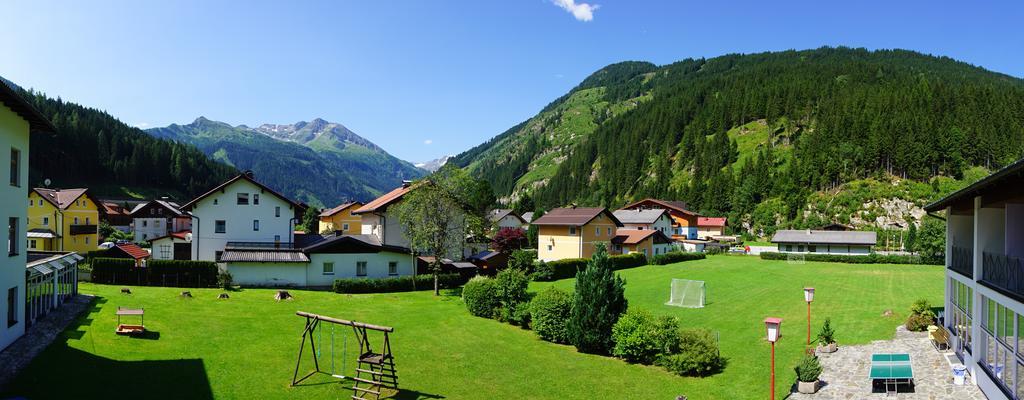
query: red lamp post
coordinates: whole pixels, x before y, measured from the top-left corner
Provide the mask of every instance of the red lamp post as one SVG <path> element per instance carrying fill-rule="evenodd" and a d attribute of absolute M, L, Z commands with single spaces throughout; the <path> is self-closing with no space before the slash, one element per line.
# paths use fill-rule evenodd
<path fill-rule="evenodd" d="M 804 290 L 804 294 L 805 300 L 807 304 L 807 345 L 811 345 L 811 303 L 813 300 L 815 288 L 811 287 L 807 287 L 802 290 Z"/>
<path fill-rule="evenodd" d="M 771 344 L 771 373 L 770 390 L 771 392 L 770 399 L 775 400 L 775 343 L 781 336 L 781 325 L 782 319 L 778 318 L 770 317 L 765 319 L 765 323 L 767 331 L 767 339 Z"/>

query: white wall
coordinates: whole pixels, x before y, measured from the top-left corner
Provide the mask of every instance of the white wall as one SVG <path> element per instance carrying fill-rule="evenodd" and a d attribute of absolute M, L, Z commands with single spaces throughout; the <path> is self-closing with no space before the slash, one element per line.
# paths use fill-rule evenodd
<path fill-rule="evenodd" d="M 504 217 L 495 224 L 500 228 L 524 228 L 522 221 L 518 218 L 510 214 Z"/>
<path fill-rule="evenodd" d="M 307 282 L 309 286 L 331 286 L 335 279 L 352 278 L 357 278 L 356 271 L 356 263 L 360 261 L 367 261 L 367 274 L 364 278 L 384 278 L 396 276 L 412 275 L 414 273 L 412 255 L 394 252 L 383 251 L 378 253 L 344 254 L 336 254 L 318 253 L 310 254 L 310 263 L 307 269 Z M 334 262 L 334 275 L 323 275 L 323 266 L 324 262 Z M 389 275 L 389 262 L 397 262 L 398 275 Z"/>
<path fill-rule="evenodd" d="M 168 236 L 151 242 L 151 258 L 155 260 L 173 260 L 174 254 L 174 245 L 177 243 L 188 243 L 186 240 L 170 236 Z M 165 258 L 161 246 L 169 246 L 169 255 Z"/>
<path fill-rule="evenodd" d="M 200 260 L 213 261 L 217 251 L 223 251 L 226 242 L 257 242 L 274 243 L 276 234 L 280 242 L 292 242 L 294 226 L 292 220 L 294 213 L 289 203 L 273 195 L 269 192 L 261 193 L 261 188 L 243 179 L 225 187 L 223 193 L 218 191 L 197 203 L 193 208 L 193 235 L 192 260 Z M 249 205 L 236 205 L 237 193 L 249 193 Z M 216 220 L 224 220 L 226 224 L 226 233 L 215 233 L 215 224 Z M 260 231 L 253 231 L 253 220 L 260 220 Z M 253 205 L 253 194 L 259 194 L 261 204 Z M 280 207 L 280 216 L 275 216 L 275 207 Z"/>
<path fill-rule="evenodd" d="M 7 226 L 8 218 L 18 218 L 17 236 L 14 240 L 18 247 L 18 255 L 0 257 L 0 351 L 25 333 L 25 298 L 26 254 L 27 238 L 26 234 L 27 220 L 26 200 L 28 195 L 29 143 L 29 124 L 0 102 L 0 179 L 0 222 L 4 226 L 0 231 L 0 243 L 6 246 L 9 240 Z M 9 182 L 11 163 L 10 156 L 12 148 L 19 151 L 20 186 L 11 186 Z M 8 293 L 11 288 L 16 288 L 17 295 L 15 311 L 17 323 L 8 328 Z"/>
<path fill-rule="evenodd" d="M 1010 256 L 1024 258 L 1024 222 L 1024 204 L 1017 204 L 1011 203 L 1006 205 L 1004 227 L 1005 225 L 1005 253 Z"/>
<path fill-rule="evenodd" d="M 133 218 L 134 238 L 134 242 L 144 242 L 150 239 L 165 236 L 168 232 L 168 224 L 166 218 Z"/>
<path fill-rule="evenodd" d="M 409 247 L 409 241 L 405 235 L 404 230 L 395 212 L 390 207 L 382 213 L 377 212 L 362 214 L 361 221 L 362 228 L 361 230 L 362 234 L 377 236 L 384 244 L 394 246 L 405 247 Z"/>
<path fill-rule="evenodd" d="M 776 250 L 781 253 L 798 254 L 817 254 L 840 255 L 871 255 L 870 246 L 862 245 L 833 245 L 817 244 L 814 252 L 808 252 L 809 247 L 805 243 L 803 246 L 803 251 L 799 251 L 799 244 L 791 244 L 791 250 L 786 249 L 787 244 L 779 243 Z"/>
<path fill-rule="evenodd" d="M 227 270 L 232 276 L 233 283 L 245 286 L 290 287 L 302 287 L 307 286 L 306 275 L 306 270 L 309 264 L 305 263 L 238 263 L 232 262 L 227 264 Z"/>

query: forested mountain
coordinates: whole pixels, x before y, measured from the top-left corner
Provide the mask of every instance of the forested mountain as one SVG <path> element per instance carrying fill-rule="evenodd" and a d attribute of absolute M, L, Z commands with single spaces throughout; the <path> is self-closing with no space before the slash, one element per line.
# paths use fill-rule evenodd
<path fill-rule="evenodd" d="M 397 159 L 369 141 L 357 135 L 342 125 L 318 119 L 286 125 L 265 124 L 255 128 L 242 125 L 236 126 L 200 117 L 193 122 L 185 125 L 173 124 L 167 127 L 148 129 L 148 133 L 156 137 L 194 145 L 213 158 L 242 170 L 253 170 L 258 180 L 296 199 L 318 206 L 332 206 L 347 200 L 367 201 L 400 185 L 402 180 L 420 177 L 425 173 L 407 162 Z"/>
<path fill-rule="evenodd" d="M 152 137 L 140 129 L 125 124 L 104 111 L 49 97 L 41 93 L 27 91 L 0 78 L 0 84 L 7 84 L 15 89 L 53 123 L 57 131 L 53 133 L 36 133 L 31 136 L 30 149 L 29 182 L 30 186 L 42 186 L 45 179 L 51 179 L 51 187 L 90 187 L 98 195 L 121 197 L 142 192 L 148 195 L 169 195 L 186 199 L 220 183 L 237 172 L 234 168 L 211 160 L 193 146 L 166 141 Z"/>
<path fill-rule="evenodd" d="M 710 59 L 689 59 L 663 66 L 637 62 L 614 64 L 601 69 L 531 119 L 456 157 L 452 162 L 491 182 L 498 196 L 511 203 L 526 193 L 543 208 L 573 203 L 614 207 L 645 196 L 686 200 L 692 208 L 706 214 L 728 215 L 733 226 L 756 234 L 770 233 L 777 226 L 811 227 L 824 222 L 852 222 L 859 225 L 882 225 L 897 220 L 916 222 L 922 203 L 1024 155 L 1024 81 L 946 58 L 899 50 L 871 51 L 845 48 L 823 48 L 814 50 L 727 55 Z"/>

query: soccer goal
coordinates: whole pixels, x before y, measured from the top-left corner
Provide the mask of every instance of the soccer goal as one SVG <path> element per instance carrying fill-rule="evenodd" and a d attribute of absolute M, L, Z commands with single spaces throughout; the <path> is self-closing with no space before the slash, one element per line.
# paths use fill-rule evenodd
<path fill-rule="evenodd" d="M 795 265 L 801 265 L 805 264 L 805 255 L 800 253 L 788 253 L 787 258 L 787 263 Z"/>
<path fill-rule="evenodd" d="M 670 299 L 666 304 L 672 306 L 692 308 L 701 308 L 705 307 L 706 291 L 705 281 L 681 279 L 672 279 Z"/>

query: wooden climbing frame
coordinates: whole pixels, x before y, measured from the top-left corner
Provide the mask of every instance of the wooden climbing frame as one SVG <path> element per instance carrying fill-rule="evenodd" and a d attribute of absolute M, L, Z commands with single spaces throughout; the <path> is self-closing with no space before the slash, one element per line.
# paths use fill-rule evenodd
<path fill-rule="evenodd" d="M 316 351 L 316 342 L 313 335 L 321 322 L 325 322 L 352 327 L 354 333 L 359 343 L 359 354 L 357 360 L 356 375 L 350 379 L 354 380 L 352 400 L 366 400 L 371 397 L 379 399 L 383 388 L 398 390 L 398 383 L 389 334 L 394 332 L 394 328 L 339 319 L 305 312 L 299 310 L 296 315 L 306 318 L 292 383 L 293 386 L 317 373 L 321 373 Z M 315 370 L 300 378 L 298 375 L 303 352 L 307 341 L 307 337 L 313 357 Z M 374 351 L 369 339 L 368 331 L 374 331 L 383 333 L 383 343 L 379 352 Z"/>

